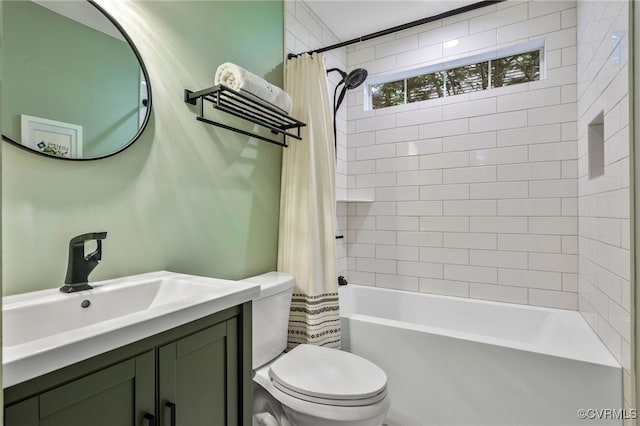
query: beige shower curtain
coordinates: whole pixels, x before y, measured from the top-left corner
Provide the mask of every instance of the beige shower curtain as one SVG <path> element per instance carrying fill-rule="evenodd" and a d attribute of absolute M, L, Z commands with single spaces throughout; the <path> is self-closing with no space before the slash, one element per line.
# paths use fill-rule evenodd
<path fill-rule="evenodd" d="M 285 69 L 285 89 L 293 99 L 292 116 L 307 124 L 301 130 L 302 141 L 290 140 L 289 147 L 283 150 L 278 261 L 278 270 L 293 275 L 296 280 L 290 314 L 288 337 L 288 350 L 303 342 L 333 348 L 340 348 L 340 325 L 338 303 L 335 246 L 335 152 L 332 129 L 332 119 L 324 59 L 320 53 L 312 56 L 304 55 L 287 61 Z"/>

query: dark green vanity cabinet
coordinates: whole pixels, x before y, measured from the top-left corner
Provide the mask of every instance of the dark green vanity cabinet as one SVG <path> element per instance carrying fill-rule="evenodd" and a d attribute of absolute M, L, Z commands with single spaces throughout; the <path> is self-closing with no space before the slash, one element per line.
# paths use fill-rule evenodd
<path fill-rule="evenodd" d="M 251 369 L 251 301 L 109 352 L 5 389 L 5 426 L 224 426 L 251 425 L 252 396 Z"/>

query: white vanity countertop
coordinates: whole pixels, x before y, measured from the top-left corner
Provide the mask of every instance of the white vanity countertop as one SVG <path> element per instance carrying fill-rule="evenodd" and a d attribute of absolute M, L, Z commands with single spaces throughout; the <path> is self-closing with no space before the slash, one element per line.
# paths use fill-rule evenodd
<path fill-rule="evenodd" d="M 66 294 L 60 292 L 57 288 L 3 297 L 3 389 L 83 360 L 254 299 L 259 295 L 260 288 L 258 284 L 242 281 L 234 281 L 161 271 L 92 283 L 94 289 Z"/>

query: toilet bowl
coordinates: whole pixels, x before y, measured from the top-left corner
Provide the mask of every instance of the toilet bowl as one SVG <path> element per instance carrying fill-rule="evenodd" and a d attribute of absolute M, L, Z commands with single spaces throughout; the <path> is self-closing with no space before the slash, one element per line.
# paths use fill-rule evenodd
<path fill-rule="evenodd" d="M 386 375 L 383 370 L 371 362 L 359 356 L 335 349 L 303 344 L 285 354 L 289 309 L 294 282 L 293 276 L 272 272 L 244 280 L 261 284 L 261 294 L 253 302 L 254 426 L 380 426 L 391 403 L 386 390 Z"/>

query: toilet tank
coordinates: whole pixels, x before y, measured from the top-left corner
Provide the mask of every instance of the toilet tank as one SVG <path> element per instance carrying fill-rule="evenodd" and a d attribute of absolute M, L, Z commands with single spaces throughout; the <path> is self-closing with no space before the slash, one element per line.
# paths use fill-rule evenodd
<path fill-rule="evenodd" d="M 260 295 L 253 300 L 252 313 L 252 335 L 253 357 L 253 370 L 277 357 L 286 349 L 289 313 L 295 280 L 293 276 L 278 272 L 269 272 L 264 274 L 248 278 L 241 281 L 256 283 L 260 285 Z"/>

